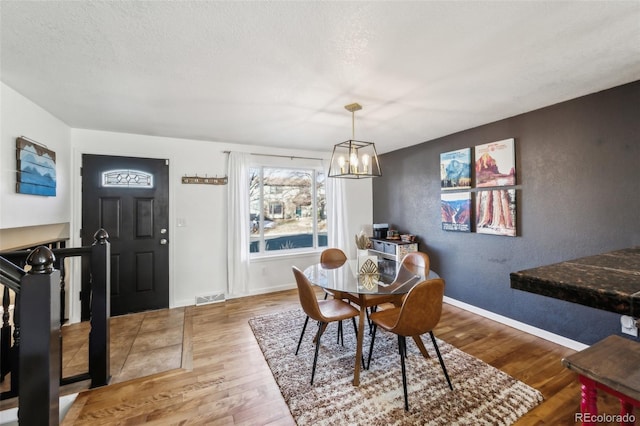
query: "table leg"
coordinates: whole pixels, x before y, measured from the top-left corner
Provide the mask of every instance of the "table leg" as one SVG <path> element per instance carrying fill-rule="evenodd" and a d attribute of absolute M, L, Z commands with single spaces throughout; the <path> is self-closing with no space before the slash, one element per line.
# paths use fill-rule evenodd
<path fill-rule="evenodd" d="M 362 356 L 362 350 L 365 330 L 364 326 L 365 318 L 366 307 L 364 307 L 364 302 L 362 296 L 360 296 L 360 308 L 359 319 L 357 343 L 355 360 L 353 386 L 359 386 L 359 382 L 360 368 Z"/>
<path fill-rule="evenodd" d="M 419 335 L 417 336 L 412 336 L 413 339 L 418 347 L 424 358 L 429 359 L 430 359 L 430 356 L 427 351 L 422 341 L 420 336 Z"/>
<path fill-rule="evenodd" d="M 581 410 L 582 414 L 590 414 L 589 418 L 597 416 L 597 392 L 596 385 L 594 381 L 584 376 L 579 375 L 579 380 L 581 383 Z M 583 421 L 582 424 L 585 425 L 591 425 L 595 423 L 589 421 Z"/>
<path fill-rule="evenodd" d="M 625 426 L 630 425 L 634 425 L 636 421 L 628 421 L 633 415 L 633 404 L 625 399 L 620 398 L 621 408 L 620 414 L 622 419 L 620 424 Z"/>

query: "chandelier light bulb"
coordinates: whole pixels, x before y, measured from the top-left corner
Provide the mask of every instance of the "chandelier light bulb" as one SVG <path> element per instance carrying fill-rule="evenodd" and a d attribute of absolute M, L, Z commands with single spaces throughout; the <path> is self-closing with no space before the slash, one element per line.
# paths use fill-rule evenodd
<path fill-rule="evenodd" d="M 362 157 L 363 171 L 364 173 L 368 173 L 368 169 L 370 157 L 366 154 L 365 153 Z"/>
<path fill-rule="evenodd" d="M 351 172 L 353 173 L 357 173 L 358 171 L 358 158 L 356 153 L 354 152 L 352 152 L 350 156 L 350 162 Z"/>

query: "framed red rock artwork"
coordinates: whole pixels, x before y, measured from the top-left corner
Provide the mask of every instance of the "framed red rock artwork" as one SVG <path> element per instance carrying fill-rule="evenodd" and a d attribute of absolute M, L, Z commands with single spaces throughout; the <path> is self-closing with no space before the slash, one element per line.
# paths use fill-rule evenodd
<path fill-rule="evenodd" d="M 495 187 L 512 186 L 516 184 L 516 167 L 515 162 L 514 139 L 512 138 L 475 146 L 475 169 L 476 187 Z"/>
<path fill-rule="evenodd" d="M 507 236 L 516 236 L 516 189 L 494 189 L 492 190 L 481 190 L 476 192 L 476 232 L 478 233 Z"/>

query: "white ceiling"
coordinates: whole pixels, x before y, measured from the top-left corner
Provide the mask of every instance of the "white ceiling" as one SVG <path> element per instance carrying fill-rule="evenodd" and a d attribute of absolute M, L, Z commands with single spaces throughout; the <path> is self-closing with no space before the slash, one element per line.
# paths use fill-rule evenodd
<path fill-rule="evenodd" d="M 364 107 L 356 114 L 355 139 L 374 141 L 382 153 L 640 79 L 640 1 L 436 2 L 351 2 L 97 1 L 0 1 L 1 30 L 1 80 L 72 127 L 225 142 L 328 151 L 337 143 L 351 138 L 351 114 L 343 106 L 356 101 Z"/>

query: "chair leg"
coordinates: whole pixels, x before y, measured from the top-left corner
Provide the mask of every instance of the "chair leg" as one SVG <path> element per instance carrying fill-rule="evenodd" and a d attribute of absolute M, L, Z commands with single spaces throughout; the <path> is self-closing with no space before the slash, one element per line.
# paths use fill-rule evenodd
<path fill-rule="evenodd" d="M 303 338 L 306 327 L 309 320 L 309 319 L 308 315 L 305 320 L 301 335 L 296 349 L 295 355 L 297 355 L 299 350 L 300 345 Z"/>
<path fill-rule="evenodd" d="M 313 385 L 317 361 L 318 354 L 320 345 L 320 339 L 322 334 L 321 329 L 322 331 L 323 326 L 326 326 L 326 323 L 319 323 L 321 324 L 318 328 L 317 336 L 316 341 L 316 345 L 314 359 L 313 363 L 311 380 L 310 384 Z"/>
<path fill-rule="evenodd" d="M 373 323 L 371 335 L 371 339 L 368 357 L 366 368 L 366 370 L 369 370 L 374 344 L 376 334 L 377 326 L 375 323 Z"/>
<path fill-rule="evenodd" d="M 433 332 L 431 330 L 430 334 L 432 341 L 438 357 L 441 366 L 447 381 L 451 390 L 453 390 L 453 388 L 448 374 L 443 360 L 440 353 L 439 349 L 434 336 Z"/>
<path fill-rule="evenodd" d="M 338 324 L 337 343 L 338 344 L 342 344 L 342 346 L 344 346 L 343 335 L 343 328 L 342 321 L 339 321 Z"/>
<path fill-rule="evenodd" d="M 357 325 L 356 322 L 355 317 L 352 317 L 352 322 L 354 329 L 356 339 L 357 339 L 358 333 Z"/>
<path fill-rule="evenodd" d="M 377 306 L 375 305 L 369 308 L 365 308 L 365 312 L 366 314 L 367 320 L 369 327 L 369 334 L 371 334 L 372 333 L 373 323 L 370 319 L 369 315 L 370 315 L 369 309 L 370 310 L 372 314 L 373 313 L 377 311 Z"/>
<path fill-rule="evenodd" d="M 405 411 L 409 411 L 407 388 L 406 369 L 405 365 L 406 349 L 406 340 L 405 336 L 398 335 L 398 343 L 401 361 L 402 376 L 403 382 L 404 399 L 405 407 Z"/>

